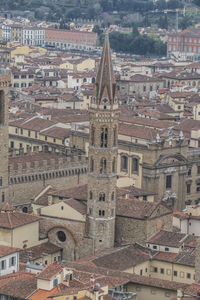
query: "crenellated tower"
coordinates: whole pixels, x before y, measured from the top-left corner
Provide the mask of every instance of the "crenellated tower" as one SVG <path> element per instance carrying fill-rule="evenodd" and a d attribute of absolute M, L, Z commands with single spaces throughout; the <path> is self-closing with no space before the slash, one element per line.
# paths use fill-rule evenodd
<path fill-rule="evenodd" d="M 9 202 L 8 185 L 8 90 L 10 85 L 11 79 L 11 78 L 9 70 L 5 69 L 0 69 L 0 206 L 5 202 Z"/>
<path fill-rule="evenodd" d="M 112 64 L 108 35 L 106 33 L 102 55 L 98 71 L 92 99 L 89 110 L 90 128 L 89 153 L 88 188 L 88 200 L 87 204 L 88 224 L 88 236 L 93 239 L 94 245 L 94 253 L 114 246 L 116 203 L 116 181 L 118 144 L 118 122 L 119 114 L 117 93 L 117 89 Z"/>

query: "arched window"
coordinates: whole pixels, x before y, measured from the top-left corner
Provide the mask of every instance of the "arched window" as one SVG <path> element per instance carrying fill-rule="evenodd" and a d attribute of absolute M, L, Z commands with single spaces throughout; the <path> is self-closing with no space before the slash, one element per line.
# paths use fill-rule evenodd
<path fill-rule="evenodd" d="M 108 128 L 103 127 L 101 130 L 101 143 L 100 144 L 102 148 L 107 148 L 108 144 Z"/>
<path fill-rule="evenodd" d="M 99 200 L 100 202 L 104 202 L 105 200 L 105 193 L 100 193 L 99 196 Z"/>
<path fill-rule="evenodd" d="M 122 155 L 121 158 L 121 171 L 127 172 L 128 170 L 128 157 L 126 155 Z"/>
<path fill-rule="evenodd" d="M 89 193 L 89 199 L 92 200 L 93 196 L 93 194 L 91 190 Z"/>
<path fill-rule="evenodd" d="M 116 146 L 117 144 L 117 127 L 115 126 L 113 130 L 113 146 Z"/>
<path fill-rule="evenodd" d="M 104 158 L 102 158 L 100 162 L 100 174 L 105 174 L 106 172 L 106 159 Z"/>
<path fill-rule="evenodd" d="M 112 172 L 115 173 L 116 171 L 116 165 L 115 167 L 116 163 L 115 156 L 112 162 Z"/>
<path fill-rule="evenodd" d="M 95 136 L 95 129 L 93 125 L 91 128 L 91 145 L 94 146 Z"/>
<path fill-rule="evenodd" d="M 93 172 L 94 170 L 94 160 L 91 156 L 90 163 L 90 172 Z"/>
<path fill-rule="evenodd" d="M 139 169 L 139 159 L 134 157 L 132 159 L 132 173 L 137 173 Z"/>

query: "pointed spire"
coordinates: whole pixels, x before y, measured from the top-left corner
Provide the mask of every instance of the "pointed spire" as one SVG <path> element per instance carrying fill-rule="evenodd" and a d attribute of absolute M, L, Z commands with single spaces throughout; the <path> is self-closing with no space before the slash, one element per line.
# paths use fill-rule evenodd
<path fill-rule="evenodd" d="M 108 33 L 106 33 L 105 38 L 103 50 L 98 70 L 96 80 L 94 94 L 95 98 L 96 96 L 96 100 L 100 105 L 100 101 L 104 98 L 108 99 L 111 105 L 112 104 L 116 101 L 117 93 L 116 85 L 112 64 L 111 53 L 110 49 L 109 38 Z"/>

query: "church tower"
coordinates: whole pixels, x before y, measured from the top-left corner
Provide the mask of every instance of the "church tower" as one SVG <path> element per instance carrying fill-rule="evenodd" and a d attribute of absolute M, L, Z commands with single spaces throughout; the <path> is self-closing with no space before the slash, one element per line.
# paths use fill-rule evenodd
<path fill-rule="evenodd" d="M 0 206 L 2 206 L 4 202 L 9 202 L 8 187 L 8 89 L 10 85 L 10 74 L 8 70 L 4 69 L 0 69 Z"/>
<path fill-rule="evenodd" d="M 116 181 L 118 144 L 118 122 L 119 114 L 117 93 L 117 89 L 113 71 L 108 35 L 106 33 L 104 45 L 96 80 L 94 91 L 89 110 L 90 130 L 89 150 L 88 191 L 87 211 L 88 217 L 88 236 L 93 239 L 94 253 L 114 246 L 116 203 Z"/>

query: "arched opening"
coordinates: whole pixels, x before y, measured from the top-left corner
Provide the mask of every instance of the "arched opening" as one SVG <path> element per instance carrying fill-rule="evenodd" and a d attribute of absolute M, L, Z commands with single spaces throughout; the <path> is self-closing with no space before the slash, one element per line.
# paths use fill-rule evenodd
<path fill-rule="evenodd" d="M 105 158 L 102 158 L 100 162 L 100 174 L 105 174 L 106 172 L 106 167 L 107 163 Z"/>
<path fill-rule="evenodd" d="M 99 196 L 99 201 L 101 202 L 105 202 L 105 193 L 100 193 Z"/>
<path fill-rule="evenodd" d="M 101 130 L 101 144 L 100 142 L 101 148 L 107 148 L 108 144 L 108 128 L 103 127 Z"/>

